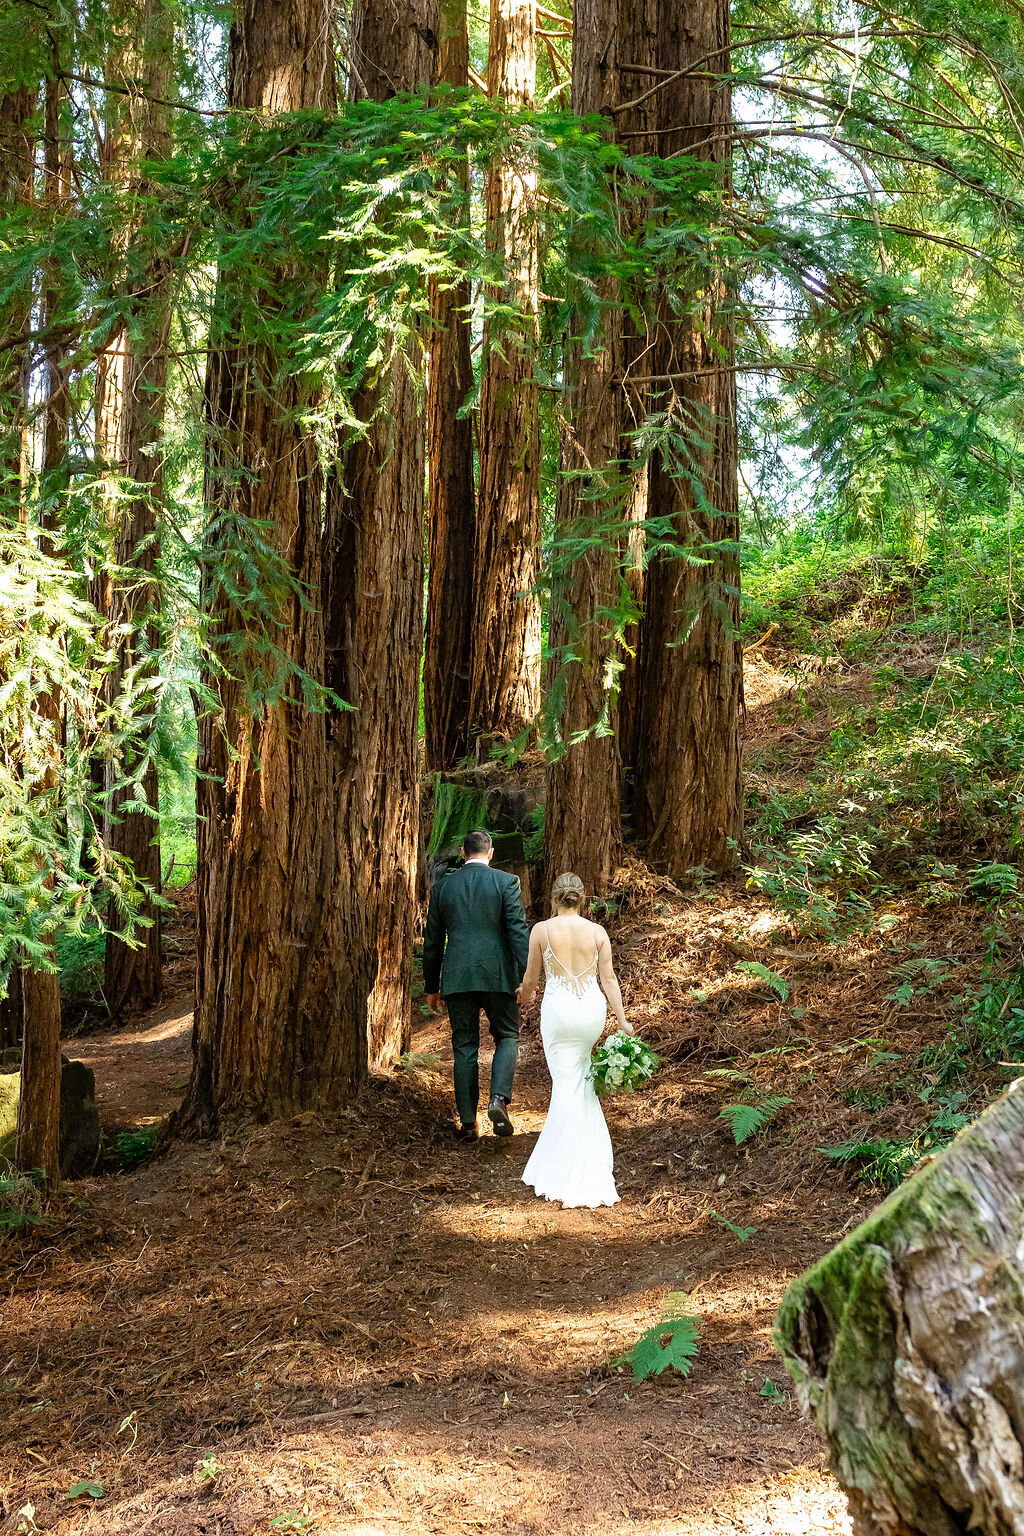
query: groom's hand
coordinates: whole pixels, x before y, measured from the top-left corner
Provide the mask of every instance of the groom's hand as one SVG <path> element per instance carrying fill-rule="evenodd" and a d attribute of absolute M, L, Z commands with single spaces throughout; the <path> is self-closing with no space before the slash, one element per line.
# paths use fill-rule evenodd
<path fill-rule="evenodd" d="M 427 1005 L 435 1012 L 439 1012 L 441 1005 L 441 998 L 439 993 L 426 993 L 426 999 Z"/>

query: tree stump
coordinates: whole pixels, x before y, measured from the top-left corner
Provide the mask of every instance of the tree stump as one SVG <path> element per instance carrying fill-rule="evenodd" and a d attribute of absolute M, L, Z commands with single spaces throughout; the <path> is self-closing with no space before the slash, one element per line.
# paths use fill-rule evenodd
<path fill-rule="evenodd" d="M 846 1492 L 857 1536 L 956 1536 L 969 1530 L 995 1536 L 1024 1535 L 1024 1081 L 1020 1078 L 983 1115 L 788 1290 L 779 1312 L 776 1337 L 801 1398 L 829 1442 L 832 1470 Z"/>
<path fill-rule="evenodd" d="M 467 831 L 475 829 L 489 830 L 495 843 L 494 865 L 520 878 L 525 911 L 531 912 L 538 873 L 528 857 L 528 842 L 538 829 L 538 812 L 544 801 L 543 787 L 509 780 L 498 780 L 484 770 L 470 770 L 467 774 L 438 777 L 431 804 L 425 808 L 425 819 L 429 820 L 426 845 L 426 872 L 428 889 L 438 877 L 460 862 L 462 838 Z"/>
<path fill-rule="evenodd" d="M 62 1057 L 60 1086 L 59 1159 L 60 1174 L 64 1177 L 90 1173 L 95 1166 L 100 1152 L 101 1133 L 95 1094 L 95 1076 L 93 1070 L 83 1063 Z M 16 1151 L 16 1135 L 20 1089 L 19 1063 L 10 1059 L 11 1053 L 0 1052 L 0 1172 L 6 1163 L 13 1163 Z"/>

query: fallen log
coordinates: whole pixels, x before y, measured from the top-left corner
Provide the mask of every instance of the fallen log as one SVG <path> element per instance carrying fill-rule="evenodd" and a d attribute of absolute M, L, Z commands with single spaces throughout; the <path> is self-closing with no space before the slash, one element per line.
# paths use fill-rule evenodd
<path fill-rule="evenodd" d="M 846 1493 L 856 1536 L 960 1536 L 969 1530 L 987 1536 L 1024 1536 L 1024 1079 L 1019 1079 L 971 1126 L 786 1291 L 777 1321 L 776 1338 L 801 1398 L 829 1443 L 832 1470 Z"/>

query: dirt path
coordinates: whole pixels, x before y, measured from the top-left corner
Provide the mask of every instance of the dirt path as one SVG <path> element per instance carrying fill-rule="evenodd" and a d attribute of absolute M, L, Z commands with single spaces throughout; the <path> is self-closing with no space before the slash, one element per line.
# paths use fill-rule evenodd
<path fill-rule="evenodd" d="M 823 1467 L 821 1444 L 800 1418 L 770 1338 L 783 1287 L 876 1203 L 876 1193 L 849 1180 L 819 1149 L 864 1134 L 899 1136 L 929 1112 L 896 1081 L 950 1026 L 957 991 L 978 978 L 984 953 L 983 912 L 899 906 L 896 927 L 827 947 L 785 932 L 777 913 L 739 881 L 687 895 L 638 866 L 627 870 L 613 936 L 632 1020 L 666 1057 L 650 1092 L 609 1106 L 621 1203 L 610 1211 L 564 1211 L 535 1199 L 519 1178 L 541 1122 L 548 1086 L 534 1020 L 526 1027 L 514 1109 L 518 1136 L 467 1147 L 451 1139 L 450 1053 L 443 1024 L 420 1018 L 414 1049 L 441 1053 L 440 1068 L 378 1077 L 346 1113 L 247 1130 L 216 1144 L 179 1144 L 140 1172 L 81 1181 L 69 1188 L 64 1222 L 9 1245 L 0 1304 L 0 1534 L 39 1529 L 65 1536 L 234 1536 L 307 1531 L 316 1536 L 447 1536 L 817 1536 L 850 1532 L 843 1499 Z M 104 1122 L 113 1129 L 159 1120 L 177 1103 L 189 1066 L 190 896 L 179 896 L 170 1002 L 134 1029 L 70 1042 L 95 1069 Z M 812 685 L 797 708 L 791 680 L 766 668 L 748 677 L 747 735 L 771 784 L 799 786 L 834 721 L 833 684 Z M 682 1289 L 701 1324 L 702 1346 L 689 1380 L 669 1374 L 640 1385 L 611 1365 L 657 1317 L 665 1294 Z M 738 1148 L 717 1115 L 726 1101 L 745 1091 L 785 1096 L 768 1135 Z M 897 965 L 919 955 L 954 957 L 956 976 L 903 1011 L 891 1001 Z M 756 959 L 788 976 L 787 1002 L 737 970 L 737 959 Z M 866 690 L 868 673 L 835 682 L 848 693 Z M 741 1242 L 725 1224 L 755 1231 Z"/>
<path fill-rule="evenodd" d="M 97 1097 L 104 1126 L 109 1130 L 151 1125 L 167 1117 L 179 1104 L 189 1075 L 192 1013 L 191 990 L 178 992 L 133 1028 L 81 1036 L 68 1044 L 68 1052 L 91 1067 L 96 1075 Z"/>
<path fill-rule="evenodd" d="M 38 1529 L 112 1536 L 231 1536 L 285 1529 L 324 1536 L 474 1532 L 705 1536 L 847 1532 L 844 1501 L 823 1468 L 819 1444 L 799 1419 L 769 1338 L 773 1312 L 787 1279 L 827 1246 L 851 1218 L 850 1201 L 807 1188 L 776 1189 L 770 1160 L 738 1157 L 709 1118 L 700 1086 L 609 1109 L 622 1203 L 609 1211 L 566 1211 L 534 1199 L 518 1178 L 541 1122 L 547 1084 L 535 1027 L 528 1027 L 517 1085 L 517 1137 L 461 1147 L 450 1140 L 445 1030 L 425 1020 L 414 1047 L 446 1054 L 443 1067 L 373 1082 L 358 1110 L 329 1121 L 312 1116 L 215 1145 L 181 1145 L 139 1173 L 80 1182 L 65 1233 L 45 1237 L 18 1261 L 3 1307 L 0 1382 L 6 1409 L 0 1492 L 9 1518 L 31 1501 Z M 173 1003 L 141 1029 L 79 1040 L 74 1050 L 95 1067 L 103 1115 L 118 1126 L 165 1114 L 188 1070 L 188 1017 Z M 668 1376 L 640 1385 L 608 1364 L 654 1321 L 666 1291 L 688 1290 L 704 1339 L 691 1379 Z M 723 1229 L 712 1212 L 759 1230 L 744 1243 Z M 63 1497 L 82 1478 L 104 1492 Z"/>

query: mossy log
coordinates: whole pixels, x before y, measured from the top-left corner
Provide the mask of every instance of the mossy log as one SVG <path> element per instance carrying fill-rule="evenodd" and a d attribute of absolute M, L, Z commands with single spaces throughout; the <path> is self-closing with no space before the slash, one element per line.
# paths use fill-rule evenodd
<path fill-rule="evenodd" d="M 950 1536 L 970 1530 L 993 1536 L 1024 1536 L 1024 1079 L 1019 1079 L 946 1150 L 914 1176 L 785 1293 L 777 1324 L 777 1339 L 802 1400 L 829 1442 L 832 1469 L 847 1495 L 857 1536 Z"/>

